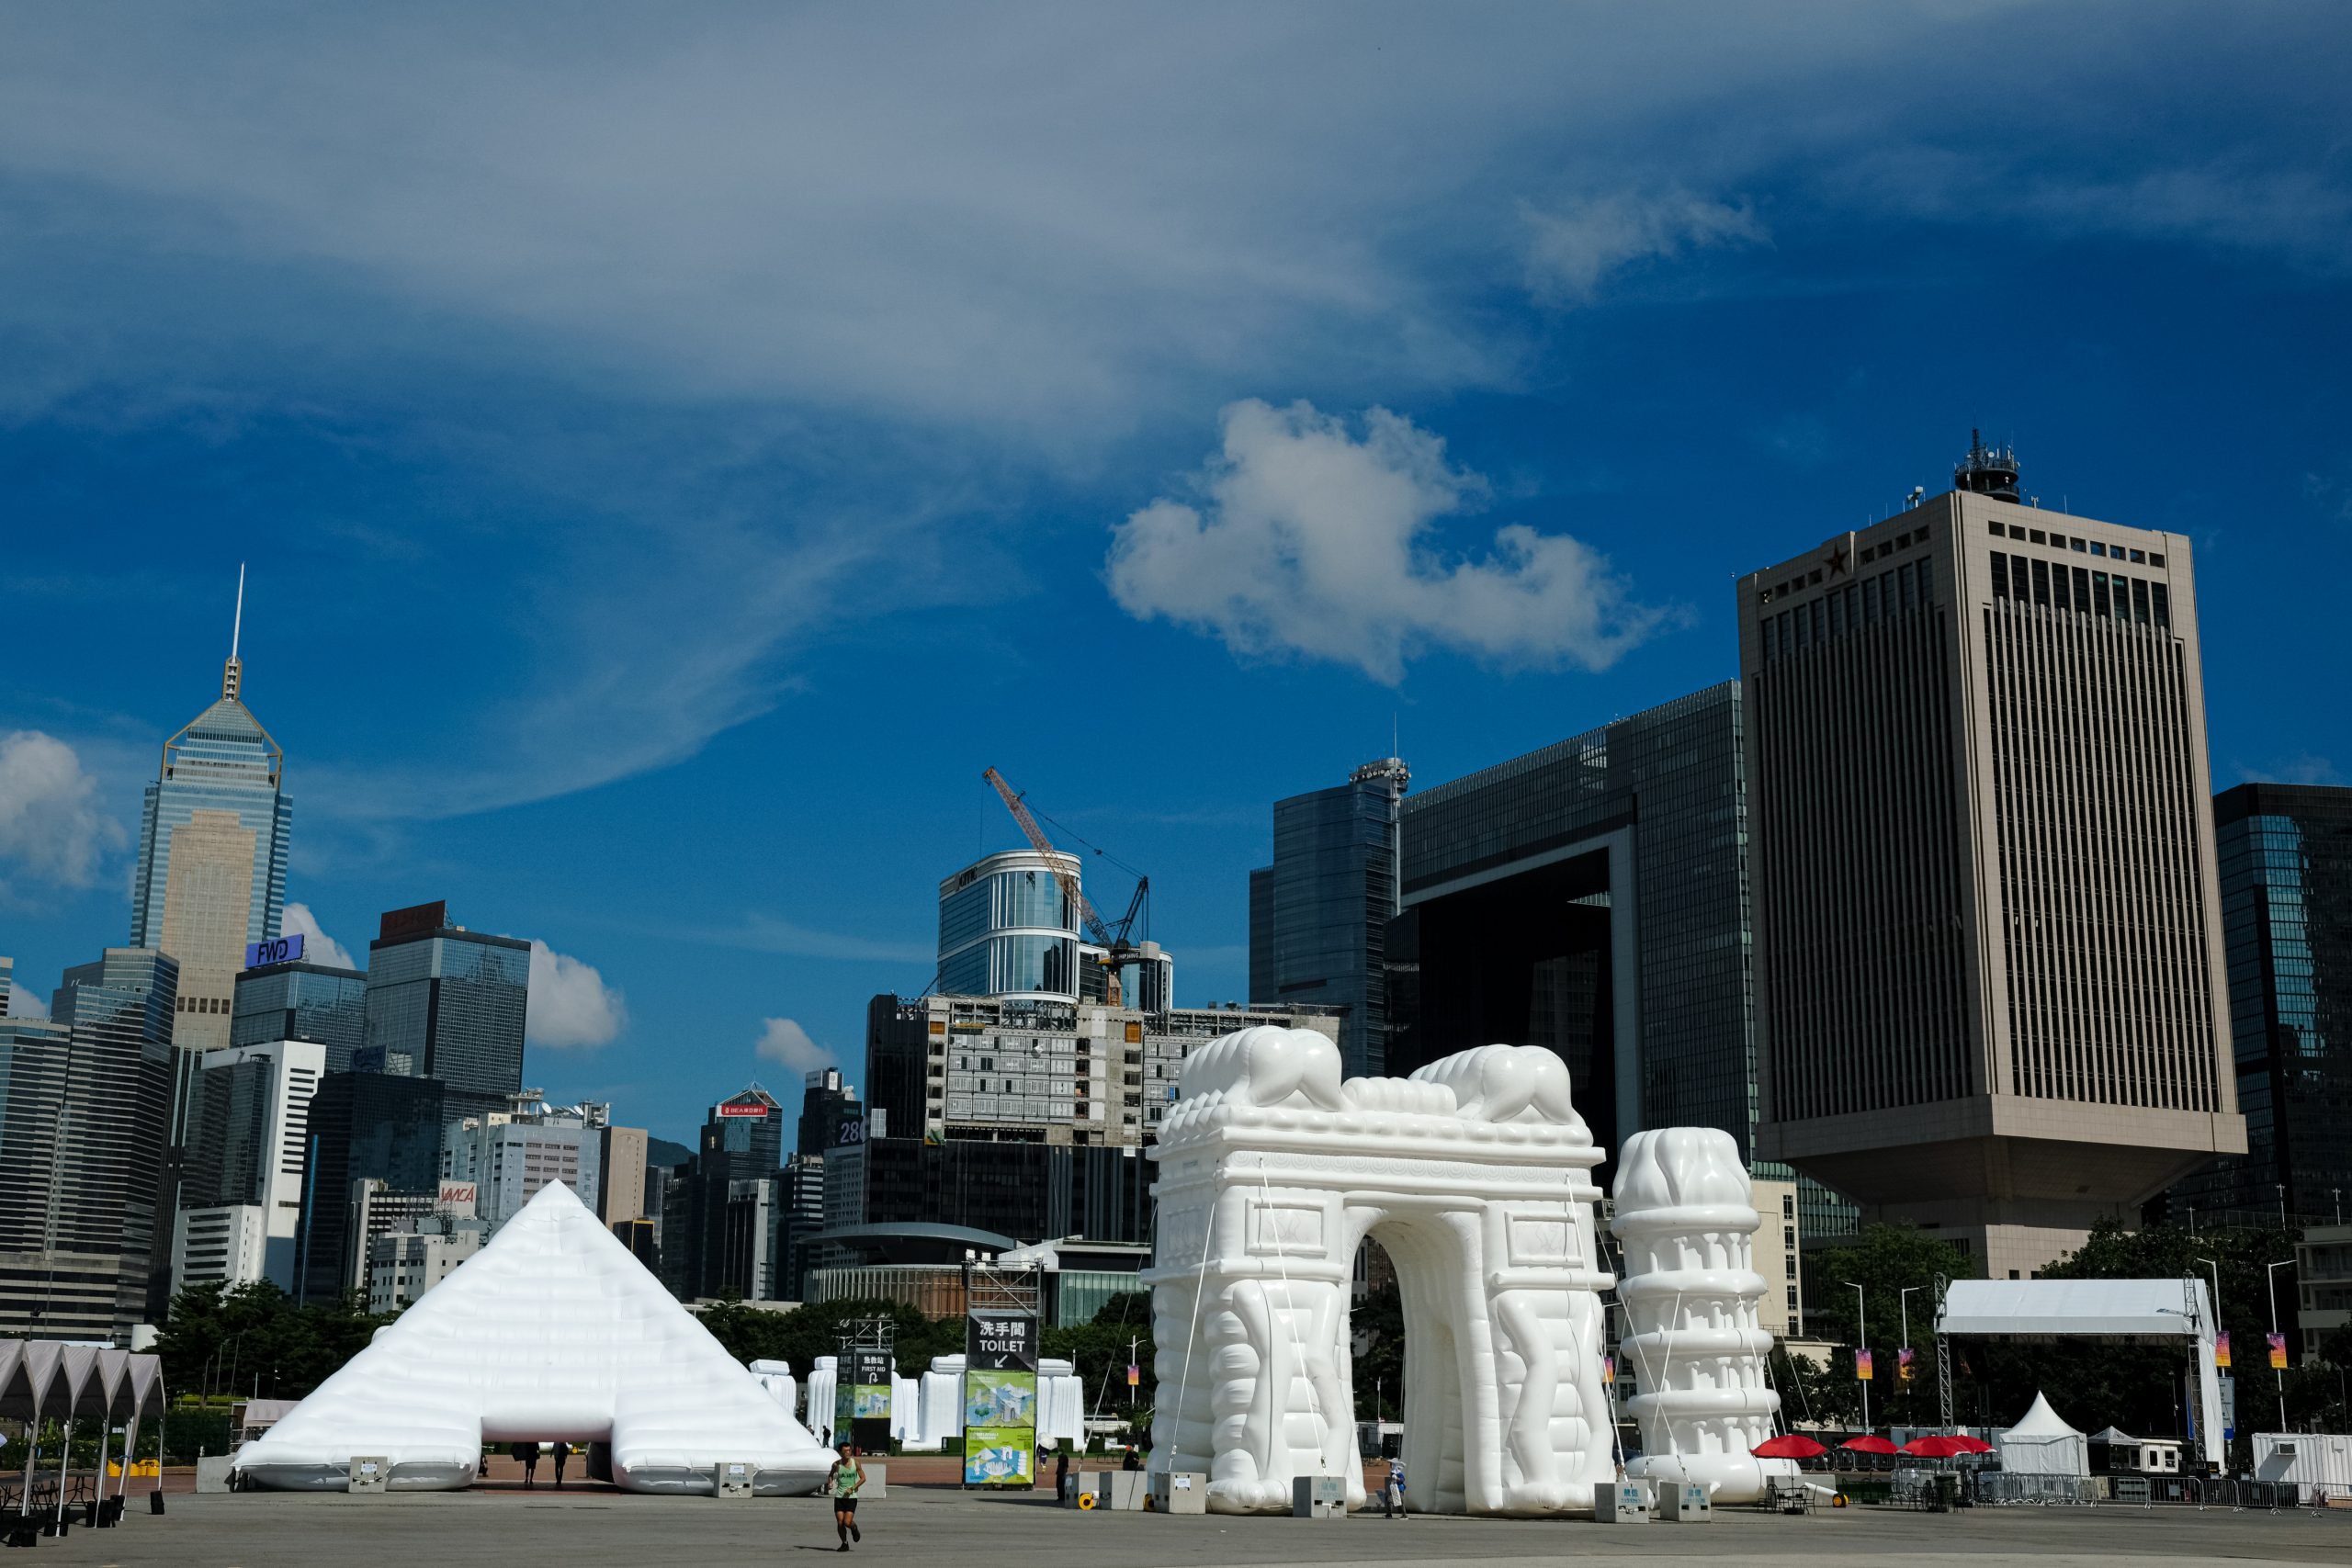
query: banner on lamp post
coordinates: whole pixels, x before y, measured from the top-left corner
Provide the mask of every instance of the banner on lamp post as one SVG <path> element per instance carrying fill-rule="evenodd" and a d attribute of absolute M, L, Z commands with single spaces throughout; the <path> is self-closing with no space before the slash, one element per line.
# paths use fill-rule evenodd
<path fill-rule="evenodd" d="M 1910 1382 L 1914 1377 L 1915 1351 L 1911 1348 L 1906 1347 L 1898 1348 L 1897 1374 L 1899 1382 Z"/>
<path fill-rule="evenodd" d="M 2228 1332 L 2224 1331 L 2216 1335 L 2214 1352 L 2215 1367 L 2220 1370 L 2226 1370 L 2232 1367 L 2231 1337 Z"/>
<path fill-rule="evenodd" d="M 2284 1334 L 2273 1332 L 2266 1336 L 2268 1351 L 2268 1364 L 2274 1370 L 2284 1371 L 2288 1366 L 2286 1341 Z"/>
<path fill-rule="evenodd" d="M 1872 1352 L 1867 1348 L 1857 1348 L 1854 1353 L 1855 1376 L 1858 1381 L 1864 1382 L 1873 1381 L 1873 1366 Z"/>

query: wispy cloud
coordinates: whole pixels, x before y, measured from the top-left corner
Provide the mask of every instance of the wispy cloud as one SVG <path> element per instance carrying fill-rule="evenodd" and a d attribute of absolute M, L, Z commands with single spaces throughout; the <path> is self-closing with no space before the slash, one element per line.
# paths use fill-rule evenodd
<path fill-rule="evenodd" d="M 571 956 L 554 952 L 544 941 L 532 941 L 526 1037 L 527 1043 L 556 1049 L 602 1046 L 617 1037 L 628 1022 L 626 997 L 616 988 L 607 984 L 597 968 Z"/>
<path fill-rule="evenodd" d="M 928 964 L 936 957 L 936 949 L 931 943 L 875 938 L 814 929 L 775 916 L 751 912 L 735 925 L 704 929 L 695 933 L 697 940 L 738 949 L 806 958 L 894 964 Z"/>
<path fill-rule="evenodd" d="M 1528 231 L 1526 272 L 1529 289 L 1542 302 L 1557 305 L 1590 303 L 1606 279 L 1641 262 L 1670 259 L 1695 250 L 1758 244 L 1769 241 L 1769 231 L 1747 205 L 1697 197 L 1684 190 L 1660 193 L 1611 193 L 1552 210 L 1523 201 L 1519 211 Z"/>
<path fill-rule="evenodd" d="M 1107 569 L 1114 597 L 1137 618 L 1161 617 L 1215 634 L 1238 655 L 1306 657 L 1356 667 L 1374 679 L 1395 685 L 1418 650 L 1444 647 L 1509 666 L 1604 668 L 1648 635 L 1662 614 L 1635 603 L 1603 558 L 1577 539 L 1515 524 L 1496 530 L 1487 551 L 1472 558 L 1442 550 L 1433 526 L 1484 501 L 1485 479 L 1449 463 L 1442 438 L 1382 408 L 1369 411 L 1357 432 L 1302 401 L 1281 410 L 1253 400 L 1226 409 L 1222 448 L 1195 479 L 1193 500 L 1159 499 L 1115 526 Z"/>
<path fill-rule="evenodd" d="M 835 1063 L 834 1053 L 818 1043 L 802 1025 L 791 1019 L 773 1017 L 763 1020 L 762 1034 L 753 1046 L 756 1057 L 778 1063 L 795 1074 L 804 1074 Z"/>
<path fill-rule="evenodd" d="M 324 932 L 312 910 L 305 902 L 290 901 L 284 907 L 281 930 L 288 934 L 301 934 L 305 940 L 305 956 L 309 961 L 348 968 L 365 967 L 355 961 L 349 950 Z"/>

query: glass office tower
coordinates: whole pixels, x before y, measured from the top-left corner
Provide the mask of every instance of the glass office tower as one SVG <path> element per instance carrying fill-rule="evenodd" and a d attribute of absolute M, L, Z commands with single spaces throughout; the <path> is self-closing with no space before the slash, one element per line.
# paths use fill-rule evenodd
<path fill-rule="evenodd" d="M 312 1042 L 325 1046 L 327 1071 L 348 1071 L 354 1056 L 365 1043 L 367 976 L 359 971 L 299 960 L 244 970 L 237 978 L 231 1025 L 231 1045 L 241 1046 L 284 1041 Z"/>
<path fill-rule="evenodd" d="M 112 948 L 97 962 L 66 969 L 48 1021 L 10 1019 L 0 1032 L 0 1333 L 51 1337 L 119 1338 L 138 1321 L 158 1321 L 162 1303 L 150 1298 L 168 1258 L 170 1225 L 159 1222 L 178 965 L 154 950 Z"/>
<path fill-rule="evenodd" d="M 241 701 L 242 665 L 233 655 L 226 663 L 220 697 L 164 743 L 159 777 L 146 787 L 133 896 L 130 946 L 168 952 L 181 965 L 174 1042 L 191 1049 L 214 1049 L 229 1044 L 234 983 L 248 944 L 280 934 L 293 803 L 282 792 L 284 752 Z"/>
<path fill-rule="evenodd" d="M 1273 864 L 1250 874 L 1250 998 L 1254 1006 L 1336 1010 L 1341 1012 L 1340 1043 L 1344 1071 L 1351 1076 L 1377 1076 L 1389 1070 L 1390 1004 L 1385 942 L 1388 923 L 1396 911 L 1398 806 L 1409 784 L 1410 773 L 1402 760 L 1387 757 L 1356 768 L 1346 784 L 1282 799 L 1273 807 Z"/>
<path fill-rule="evenodd" d="M 939 886 L 938 990 L 954 994 L 1078 1001 L 1080 983 L 1078 913 L 1055 874 L 1057 867 L 1075 883 L 1080 869 L 1077 857 L 1057 852 L 1050 856 L 1024 849 L 989 855 L 944 880 Z"/>
<path fill-rule="evenodd" d="M 2281 1210 L 2316 1224 L 2331 1222 L 2352 1182 L 2352 788 L 2252 783 L 2214 796 L 2215 834 L 2233 1060 L 2240 1110 L 2246 1122 L 2247 1154 L 2225 1158 L 2173 1186 L 2164 1206 L 2180 1222 L 2192 1205 L 2205 1223 L 2274 1222 Z"/>
<path fill-rule="evenodd" d="M 1419 964 L 1419 1005 L 1406 1058 L 1390 1060 L 1393 1074 L 1490 1040 L 1547 1044 L 1569 1061 L 1578 1108 L 1606 1148 L 1645 1127 L 1703 1124 L 1730 1132 L 1751 1158 L 1756 1114 L 1755 1032 L 1740 688 L 1729 682 L 1411 796 L 1402 809 L 1403 901 Z"/>
<path fill-rule="evenodd" d="M 449 923 L 443 901 L 385 913 L 371 949 L 367 982 L 365 1044 L 354 1060 L 362 1070 L 435 1078 L 447 1085 L 447 1109 L 452 1119 L 508 1111 L 509 1098 L 521 1089 L 531 945 L 523 940 L 475 932 Z"/>

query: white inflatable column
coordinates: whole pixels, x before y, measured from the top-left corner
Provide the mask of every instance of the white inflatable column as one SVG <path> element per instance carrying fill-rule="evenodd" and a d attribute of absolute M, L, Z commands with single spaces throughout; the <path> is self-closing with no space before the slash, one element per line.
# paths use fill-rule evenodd
<path fill-rule="evenodd" d="M 1620 1351 L 1640 1391 L 1625 1404 L 1641 1428 L 1644 1454 L 1627 1467 L 1635 1476 L 1706 1483 L 1719 1503 L 1750 1501 L 1760 1495 L 1767 1473 L 1794 1472 L 1793 1461 L 1754 1459 L 1751 1449 L 1770 1436 L 1780 1399 L 1767 1385 L 1765 1359 L 1772 1340 L 1759 1325 L 1758 1304 L 1768 1285 L 1752 1267 L 1752 1238 L 1761 1221 L 1752 1203 L 1748 1177 L 1732 1136 L 1713 1128 L 1671 1128 L 1636 1133 L 1621 1152 L 1611 1229 L 1622 1243 L 1624 1276 L 1618 1289 L 1629 1329 Z"/>

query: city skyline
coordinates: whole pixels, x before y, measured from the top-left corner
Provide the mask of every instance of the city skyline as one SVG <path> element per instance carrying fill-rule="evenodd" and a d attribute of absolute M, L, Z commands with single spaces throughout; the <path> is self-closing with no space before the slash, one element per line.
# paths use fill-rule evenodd
<path fill-rule="evenodd" d="M 2344 42 L 2323 8 L 2268 9 L 2220 46 L 2191 14 L 2026 8 L 1782 32 L 1724 16 L 1719 41 L 1587 39 L 1565 17 L 1498 46 L 1472 22 L 1389 15 L 1337 44 L 1257 17 L 1226 46 L 1171 18 L 1141 51 L 1036 22 L 1008 91 L 1089 124 L 1149 123 L 1151 144 L 1089 139 L 1030 108 L 956 150 L 971 97 L 937 91 L 938 38 L 899 75 L 876 63 L 909 44 L 870 21 L 774 25 L 716 58 L 707 35 L 659 51 L 607 17 L 526 73 L 536 110 L 596 145 L 597 62 L 639 57 L 670 136 L 587 182 L 500 137 L 433 46 L 392 22 L 305 22 L 312 85 L 275 81 L 233 25 L 102 48 L 59 22 L 0 56 L 55 87 L 46 127 L 0 107 L 0 211 L 45 218 L 6 226 L 0 443 L 19 654 L 0 682 L 0 941 L 25 1006 L 130 931 L 141 786 L 218 671 L 239 561 L 251 562 L 240 660 L 301 808 L 285 882 L 286 926 L 360 960 L 379 913 L 445 897 L 482 931 L 535 942 L 527 1079 L 687 1142 L 717 1089 L 860 1062 L 867 998 L 920 989 L 935 965 L 938 879 L 1021 839 L 979 771 L 1019 777 L 1104 902 L 1125 888 L 1061 824 L 1152 875 L 1154 925 L 1186 1006 L 1247 998 L 1248 873 L 1269 863 L 1268 808 L 1396 750 L 1432 786 L 1735 677 L 1734 579 L 1939 489 L 1973 423 L 2019 447 L 2029 491 L 2054 509 L 2195 540 L 2213 785 L 2352 775 L 2352 716 L 2278 675 L 2341 661 L 2332 587 L 2352 564 L 2352 389 L 2314 369 L 2344 357 L 2349 201 L 2320 148 L 2342 141 Z M 2011 33 L 2018 107 L 1989 129 L 1967 88 L 1919 69 L 1990 24 Z M 1163 126 L 1232 71 L 1229 46 L 1288 87 L 1224 128 Z M 519 175 L 450 172 L 428 150 L 435 123 L 522 156 Z M 684 111 L 736 96 L 742 73 L 813 89 L 743 126 Z M 744 231 L 734 212 L 808 212 L 817 257 Z M 743 147 L 860 147 L 855 182 Z M 554 244 L 629 212 L 675 242 Z M 480 20 L 473 48 L 542 57 L 526 23 Z M 1762 130 L 1735 150 L 1690 129 L 1735 105 Z M 375 132 L 364 155 L 320 130 L 355 102 Z M 206 80 L 254 87 L 262 120 L 200 96 Z M 303 136 L 332 151 L 301 167 L 246 154 Z"/>

